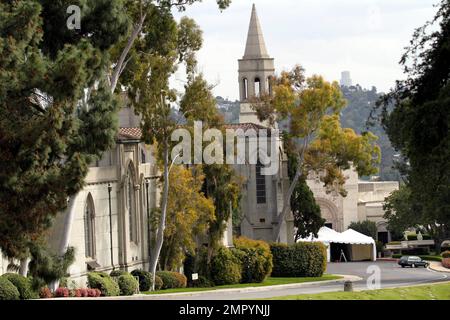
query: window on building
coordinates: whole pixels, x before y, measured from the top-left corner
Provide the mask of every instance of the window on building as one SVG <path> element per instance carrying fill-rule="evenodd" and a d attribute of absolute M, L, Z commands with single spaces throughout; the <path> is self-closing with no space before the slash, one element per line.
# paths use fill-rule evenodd
<path fill-rule="evenodd" d="M 273 80 L 272 76 L 269 76 L 267 79 L 267 86 L 269 95 L 272 96 L 273 94 Z"/>
<path fill-rule="evenodd" d="M 93 199 L 91 194 L 89 194 L 86 201 L 84 212 L 84 220 L 85 242 L 85 254 L 86 258 L 95 259 L 96 255 L 95 236 L 95 209 Z"/>
<path fill-rule="evenodd" d="M 248 80 L 249 79 L 245 78 L 243 80 L 243 100 L 247 100 L 248 98 Z"/>
<path fill-rule="evenodd" d="M 255 78 L 255 95 L 256 97 L 260 97 L 261 95 L 261 82 L 260 78 L 256 77 L 258 78 Z"/>
<path fill-rule="evenodd" d="M 142 148 L 141 151 L 141 163 L 144 164 L 146 163 L 146 153 L 144 148 Z"/>
<path fill-rule="evenodd" d="M 130 241 L 136 244 L 138 243 L 137 228 L 136 203 L 135 205 L 135 187 L 134 178 L 131 166 L 128 171 L 126 188 L 126 197 L 127 199 L 126 204 L 128 213 L 129 223 L 129 233 Z"/>
<path fill-rule="evenodd" d="M 266 199 L 266 176 L 262 175 L 261 172 L 263 166 L 262 164 L 258 162 L 256 166 L 256 186 L 257 204 L 265 204 L 267 200 Z"/>

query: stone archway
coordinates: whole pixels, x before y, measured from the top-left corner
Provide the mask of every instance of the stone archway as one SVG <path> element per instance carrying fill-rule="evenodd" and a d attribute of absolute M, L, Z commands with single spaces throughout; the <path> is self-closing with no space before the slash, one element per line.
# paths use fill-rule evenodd
<path fill-rule="evenodd" d="M 331 224 L 333 230 L 337 231 L 338 232 L 343 232 L 339 217 L 339 209 L 334 203 L 327 199 L 323 198 L 316 198 L 316 203 L 320 206 L 322 218 L 326 220 L 327 225 Z"/>

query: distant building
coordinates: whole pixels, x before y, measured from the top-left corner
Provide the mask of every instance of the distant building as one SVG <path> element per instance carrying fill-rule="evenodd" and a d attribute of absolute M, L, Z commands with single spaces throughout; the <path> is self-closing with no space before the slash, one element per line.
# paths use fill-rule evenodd
<path fill-rule="evenodd" d="M 341 73 L 341 77 L 340 84 L 342 86 L 351 87 L 353 85 L 350 73 L 349 71 L 344 71 Z"/>

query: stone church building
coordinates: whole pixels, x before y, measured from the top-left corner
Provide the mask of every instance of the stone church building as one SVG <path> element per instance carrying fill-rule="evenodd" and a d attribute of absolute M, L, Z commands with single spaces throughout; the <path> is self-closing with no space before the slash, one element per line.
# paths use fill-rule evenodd
<path fill-rule="evenodd" d="M 62 253 L 70 246 L 76 248 L 76 260 L 69 270 L 71 277 L 81 285 L 85 285 L 86 273 L 92 270 L 109 272 L 118 268 L 130 271 L 141 268 L 147 269 L 149 260 L 148 233 L 148 222 L 152 209 L 159 205 L 160 193 L 157 183 L 158 173 L 154 160 L 153 148 L 142 143 L 139 117 L 135 116 L 132 109 L 124 107 L 120 114 L 120 127 L 114 148 L 105 154 L 101 160 L 91 166 L 85 188 L 69 201 L 68 209 L 59 215 L 49 235 L 49 244 L 57 253 Z M 280 142 L 280 170 L 275 176 L 261 176 L 262 165 L 236 165 L 235 169 L 243 178 L 241 210 L 243 214 L 241 234 L 250 238 L 274 241 L 274 230 L 278 223 L 278 217 L 283 207 L 285 191 L 289 188 L 286 159 Z M 398 188 L 398 182 L 361 182 L 355 172 L 348 171 L 346 188 L 349 195 L 344 198 L 338 195 L 326 194 L 321 183 L 312 176 L 308 183 L 314 193 L 328 226 L 338 231 L 345 231 L 351 222 L 369 219 L 376 222 L 379 227 L 379 238 L 385 242 L 390 241 L 383 215 L 382 205 L 385 197 Z M 263 92 L 271 93 L 270 78 L 275 75 L 275 61 L 268 53 L 264 39 L 262 29 L 254 6 L 252 11 L 244 57 L 239 60 L 238 78 L 241 104 L 240 123 L 229 128 L 258 131 L 266 128 L 265 124 L 259 122 L 248 101 L 250 97 L 256 96 Z M 282 234 L 280 241 L 288 243 L 293 243 L 294 229 L 292 216 L 288 216 L 281 226 Z M 224 236 L 224 244 L 232 246 L 232 230 L 231 225 Z M 0 253 L 0 274 L 7 272 L 7 262 Z"/>
<path fill-rule="evenodd" d="M 348 193 L 347 197 L 343 197 L 337 194 L 327 194 L 321 181 L 312 175 L 307 182 L 313 192 L 327 226 L 339 232 L 345 231 L 352 222 L 368 220 L 376 222 L 378 227 L 378 238 L 385 243 L 391 240 L 383 218 L 384 212 L 382 207 L 386 197 L 399 188 L 398 182 L 366 182 L 360 181 L 357 172 L 350 170 L 345 173 L 347 179 L 345 187 Z M 280 171 L 278 175 L 265 177 L 258 175 L 259 170 L 257 166 L 245 166 L 237 170 L 248 180 L 243 190 L 242 210 L 244 217 L 241 228 L 242 234 L 250 238 L 271 241 L 275 241 L 274 229 L 278 222 L 278 217 L 283 208 L 284 200 L 284 193 L 289 187 L 286 159 L 281 160 Z M 275 74 L 275 63 L 268 53 L 259 19 L 254 5 L 252 11 L 244 56 L 239 62 L 240 118 L 240 126 L 246 127 L 253 126 L 263 128 L 267 125 L 260 122 L 247 99 L 262 93 L 271 93 L 270 80 Z M 292 214 L 283 223 L 281 241 L 289 243 L 293 242 L 294 230 Z"/>

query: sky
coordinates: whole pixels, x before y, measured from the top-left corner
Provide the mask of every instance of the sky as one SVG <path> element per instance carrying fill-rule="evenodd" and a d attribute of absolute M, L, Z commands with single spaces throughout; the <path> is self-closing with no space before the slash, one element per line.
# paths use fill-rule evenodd
<path fill-rule="evenodd" d="M 339 80 L 341 76 L 341 71 L 350 70 L 353 83 L 369 89 L 373 86 L 384 93 L 394 86 L 396 80 L 404 77 L 399 61 L 412 36 L 414 30 L 432 18 L 436 11 L 437 0 L 233 0 L 231 6 L 221 13 L 214 0 L 205 0 L 187 8 L 185 13 L 174 12 L 176 18 L 187 16 L 196 20 L 203 31 L 204 45 L 198 55 L 199 66 L 198 71 L 203 73 L 208 82 L 215 85 L 214 94 L 232 100 L 238 99 L 238 59 L 243 58 L 252 6 L 255 2 L 269 53 L 275 60 L 277 72 L 290 69 L 298 63 L 306 69 L 307 75 L 320 74 L 330 81 Z M 185 81 L 181 71 L 172 80 L 174 87 L 183 88 Z"/>

